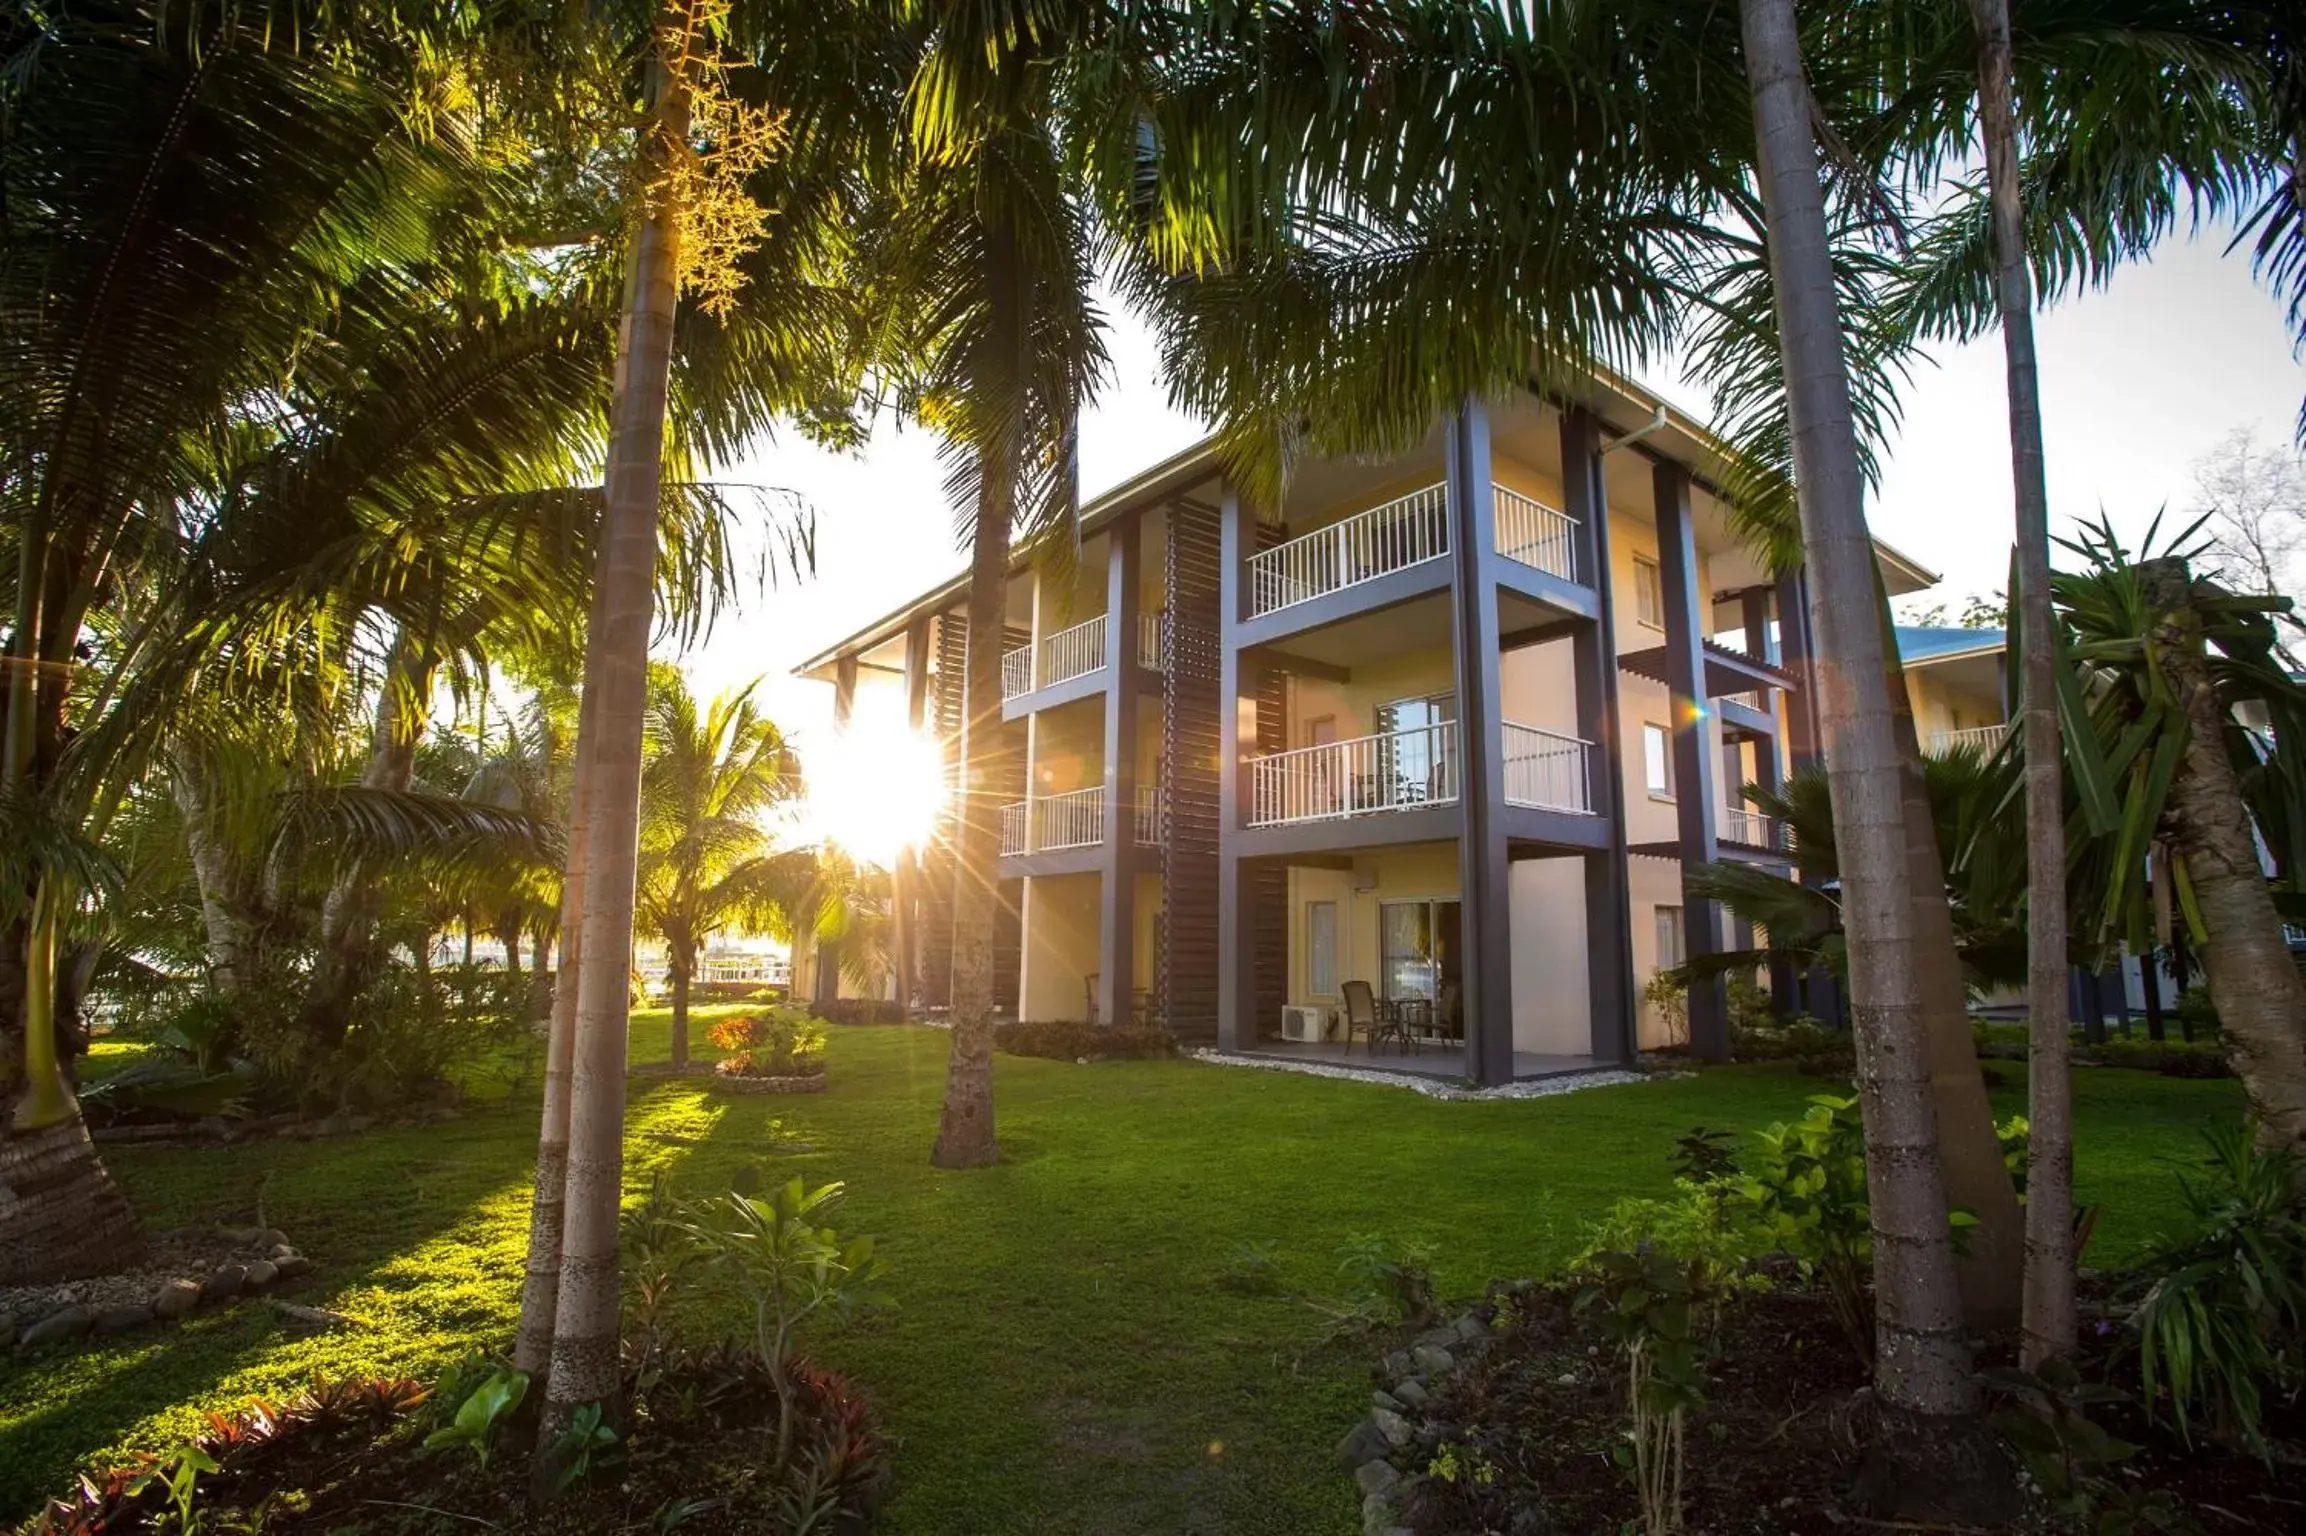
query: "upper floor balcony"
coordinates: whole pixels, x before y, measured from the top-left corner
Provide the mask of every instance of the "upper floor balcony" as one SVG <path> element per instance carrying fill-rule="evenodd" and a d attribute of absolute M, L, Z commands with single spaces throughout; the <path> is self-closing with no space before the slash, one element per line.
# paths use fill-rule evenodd
<path fill-rule="evenodd" d="M 1002 684 L 1004 701 L 1104 670 L 1110 661 L 1108 615 L 1101 615 L 1005 653 L 1002 660 Z M 1161 670 L 1162 613 L 1140 613 L 1135 644 L 1135 663 L 1148 670 Z"/>
<path fill-rule="evenodd" d="M 1436 483 L 1314 530 L 1251 556 L 1247 561 L 1248 617 L 1256 618 L 1449 555 L 1450 525 L 1446 483 Z M 1493 484 L 1498 554 L 1568 582 L 1577 582 L 1576 518 L 1499 484 Z"/>
<path fill-rule="evenodd" d="M 1925 745 L 1926 751 L 1934 756 L 1960 751 L 1989 754 L 1998 749 L 2010 730 L 2009 722 L 1978 727 L 1932 732 Z"/>
<path fill-rule="evenodd" d="M 1002 807 L 999 851 L 1004 857 L 1096 847 L 1104 843 L 1110 791 L 1101 785 L 1014 802 Z M 1157 785 L 1137 785 L 1131 832 L 1137 846 L 1150 847 L 1159 845 L 1161 794 Z"/>
<path fill-rule="evenodd" d="M 1460 726 L 1453 720 L 1264 755 L 1250 760 L 1246 818 L 1249 827 L 1272 827 L 1373 816 L 1456 804 L 1460 799 L 1463 783 Z M 1580 738 L 1508 721 L 1502 724 L 1503 799 L 1510 805 L 1576 815 L 1592 815 L 1592 744 Z"/>

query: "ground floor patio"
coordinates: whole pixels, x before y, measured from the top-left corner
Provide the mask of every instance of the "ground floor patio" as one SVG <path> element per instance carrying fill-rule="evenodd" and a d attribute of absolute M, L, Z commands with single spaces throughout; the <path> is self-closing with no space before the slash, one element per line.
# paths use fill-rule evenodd
<path fill-rule="evenodd" d="M 1473 1072 L 1466 1048 L 1460 1043 L 1427 1043 L 1404 1050 L 1390 1042 L 1373 1052 L 1364 1041 L 1350 1047 L 1338 1041 L 1300 1042 L 1266 1039 L 1240 1053 L 1266 1058 L 1447 1079 L 1468 1078 Z M 1589 1056 L 1514 1051 L 1513 1080 L 1520 1081 L 1602 1070 L 1610 1065 Z"/>

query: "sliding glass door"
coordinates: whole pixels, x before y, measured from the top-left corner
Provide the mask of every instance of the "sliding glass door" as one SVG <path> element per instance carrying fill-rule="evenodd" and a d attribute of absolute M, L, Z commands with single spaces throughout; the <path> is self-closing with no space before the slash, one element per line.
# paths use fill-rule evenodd
<path fill-rule="evenodd" d="M 1380 901 L 1379 910 L 1382 991 L 1386 998 L 1436 1000 L 1457 981 L 1460 962 L 1461 905 L 1456 899 Z"/>

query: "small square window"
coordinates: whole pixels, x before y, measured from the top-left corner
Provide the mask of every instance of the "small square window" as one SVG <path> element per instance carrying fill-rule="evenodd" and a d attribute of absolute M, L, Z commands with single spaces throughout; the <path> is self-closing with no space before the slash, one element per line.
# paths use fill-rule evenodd
<path fill-rule="evenodd" d="M 1660 569 L 1656 561 L 1637 555 L 1633 562 L 1637 620 L 1643 625 L 1661 629 L 1665 627 L 1665 607 Z"/>
<path fill-rule="evenodd" d="M 1683 907 L 1660 904 L 1655 907 L 1656 964 L 1660 970 L 1682 965 L 1687 958 Z"/>

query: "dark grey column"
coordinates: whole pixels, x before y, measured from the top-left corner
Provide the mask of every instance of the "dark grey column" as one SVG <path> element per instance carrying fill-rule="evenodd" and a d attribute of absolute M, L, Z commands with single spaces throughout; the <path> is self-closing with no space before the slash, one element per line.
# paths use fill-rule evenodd
<path fill-rule="evenodd" d="M 1691 897 L 1687 883 L 1690 870 L 1717 858 L 1716 827 L 1720 790 L 1705 727 L 1709 712 L 1704 684 L 1703 619 L 1707 598 L 1698 579 L 1689 476 L 1683 466 L 1662 460 L 1653 466 L 1653 489 L 1664 614 L 1676 806 L 1683 882 L 1684 931 L 1690 956 L 1718 953 L 1722 946 L 1719 914 L 1714 902 Z M 1688 1001 L 1691 1052 L 1700 1060 L 1726 1060 L 1728 1049 L 1725 989 L 1719 979 L 1691 986 Z"/>
<path fill-rule="evenodd" d="M 1237 494 L 1227 486 L 1220 504 L 1220 673 L 1217 705 L 1219 796 L 1218 859 L 1218 1039 L 1221 1050 L 1252 1048 L 1258 1036 L 1254 1010 L 1254 929 L 1249 908 L 1249 886 L 1238 850 L 1245 812 L 1241 704 L 1246 681 L 1239 632 L 1244 614 L 1247 560 L 1254 542 Z"/>
<path fill-rule="evenodd" d="M 1560 435 L 1566 510 L 1578 524 L 1578 569 L 1593 583 L 1598 599 L 1598 619 L 1574 632 L 1573 651 L 1579 736 L 1592 743 L 1588 766 L 1592 810 L 1609 826 L 1608 846 L 1583 857 L 1588 950 L 1588 980 L 1592 1054 L 1603 1061 L 1631 1061 L 1636 1050 L 1627 837 L 1622 801 L 1624 740 L 1620 720 L 1610 529 L 1601 471 L 1598 422 L 1583 408 L 1570 408 L 1561 414 Z"/>
<path fill-rule="evenodd" d="M 1140 608 L 1140 516 L 1131 516 L 1114 525 L 1109 533 L 1104 746 L 1106 813 L 1101 861 L 1100 964 L 1096 993 L 1099 1021 L 1109 1025 L 1130 1023 L 1134 986 L 1135 887 L 1139 858 L 1135 837 L 1137 766 L 1139 738 L 1136 642 Z"/>
<path fill-rule="evenodd" d="M 1489 423 L 1484 404 L 1470 400 L 1453 415 L 1446 447 L 1452 569 L 1453 628 L 1461 808 L 1460 863 L 1463 966 L 1461 999 L 1472 1075 L 1483 1085 L 1511 1082 L 1513 1072 L 1508 846 L 1504 829 L 1498 581 Z"/>
<path fill-rule="evenodd" d="M 1795 686 L 1786 701 L 1786 772 L 1798 772 L 1819 757 L 1819 736 L 1816 711 L 1817 690 L 1810 633 L 1806 575 L 1797 571 L 1782 576 L 1777 583 L 1776 602 L 1780 634 L 1780 667 L 1795 678 Z"/>
<path fill-rule="evenodd" d="M 892 873 L 893 946 L 897 980 L 897 1003 L 909 1013 L 920 990 L 920 850 L 909 845 L 899 850 Z M 924 726 L 930 649 L 929 618 L 916 620 L 907 630 L 904 653 L 907 731 L 918 737 Z"/>
<path fill-rule="evenodd" d="M 1739 594 L 1742 626 L 1746 639 L 1745 652 L 1754 659 L 1766 663 L 1774 663 L 1777 658 L 1777 647 L 1773 642 L 1769 628 L 1771 591 L 1766 585 L 1745 588 Z"/>

